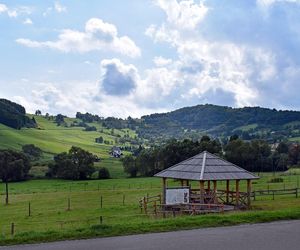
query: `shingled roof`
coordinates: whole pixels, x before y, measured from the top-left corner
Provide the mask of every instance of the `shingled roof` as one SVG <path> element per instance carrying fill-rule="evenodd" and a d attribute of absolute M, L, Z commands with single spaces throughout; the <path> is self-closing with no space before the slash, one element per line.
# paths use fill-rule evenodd
<path fill-rule="evenodd" d="M 177 179 L 192 180 L 240 180 L 257 179 L 260 178 L 242 168 L 219 157 L 206 151 L 203 152 L 175 165 L 154 175 L 157 177 L 161 177 Z"/>

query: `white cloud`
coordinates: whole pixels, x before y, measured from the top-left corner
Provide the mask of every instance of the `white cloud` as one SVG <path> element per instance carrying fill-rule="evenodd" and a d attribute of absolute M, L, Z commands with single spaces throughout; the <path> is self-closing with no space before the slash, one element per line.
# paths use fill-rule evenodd
<path fill-rule="evenodd" d="M 118 36 L 117 29 L 113 24 L 103 22 L 102 19 L 92 18 L 87 21 L 85 27 L 85 31 L 83 32 L 75 30 L 67 29 L 61 31 L 56 41 L 45 41 L 43 42 L 22 38 L 17 39 L 16 42 L 25 46 L 33 48 L 48 48 L 55 49 L 59 50 L 63 52 L 76 52 L 83 53 L 91 51 L 101 50 L 104 51 L 109 50 L 114 52 L 119 53 L 132 57 L 137 57 L 141 55 L 140 49 L 136 45 L 129 37 L 125 36 Z"/>
<path fill-rule="evenodd" d="M 55 2 L 54 5 L 54 9 L 59 13 L 66 12 L 67 10 L 67 8 L 66 7 L 61 5 L 59 2 Z"/>
<path fill-rule="evenodd" d="M 88 112 L 98 114 L 105 117 L 113 116 L 125 118 L 129 116 L 134 117 L 139 117 L 145 114 L 150 114 L 156 111 L 162 112 L 167 110 L 162 108 L 157 109 L 144 107 L 134 101 L 131 95 L 122 97 L 121 101 L 119 96 L 111 96 L 99 91 L 99 86 L 97 83 L 89 82 L 70 82 L 66 83 L 64 82 L 56 83 L 48 82 L 46 83 L 39 83 L 37 87 L 30 92 L 27 92 L 26 96 L 13 96 L 11 99 L 23 105 L 28 113 L 33 113 L 38 109 L 45 113 L 56 114 L 61 113 L 70 117 L 74 117 L 77 111 L 82 112 Z"/>
<path fill-rule="evenodd" d="M 21 15 L 28 15 L 32 14 L 33 10 L 33 8 L 28 6 L 19 6 L 15 8 L 9 7 L 7 5 L 0 3 L 0 15 L 1 13 L 5 13 L 11 18 L 16 18 Z"/>
<path fill-rule="evenodd" d="M 51 13 L 55 12 L 59 14 L 61 14 L 67 12 L 67 7 L 63 6 L 60 2 L 56 1 L 52 6 L 47 8 L 43 13 L 43 16 L 46 17 L 50 15 Z"/>
<path fill-rule="evenodd" d="M 168 59 L 161 56 L 158 56 L 154 58 L 153 61 L 156 66 L 160 67 L 168 65 L 171 63 L 172 63 L 172 59 Z"/>
<path fill-rule="evenodd" d="M 208 12 L 208 8 L 201 2 L 197 4 L 192 0 L 187 0 L 178 2 L 175 0 L 156 0 L 157 5 L 163 10 L 164 10 L 167 16 L 167 21 L 174 26 L 179 29 L 187 29 L 191 30 L 196 28 L 196 27 L 204 18 Z"/>
<path fill-rule="evenodd" d="M 135 87 L 137 82 L 139 79 L 136 67 L 131 64 L 127 65 L 123 63 L 118 59 L 114 58 L 115 59 L 106 59 L 101 61 L 102 78 L 101 81 L 101 89 L 107 94 L 113 96 L 120 96 L 129 95 Z"/>
<path fill-rule="evenodd" d="M 31 19 L 30 18 L 26 18 L 23 22 L 23 24 L 30 25 L 34 24 L 33 23 Z"/>
<path fill-rule="evenodd" d="M 256 84 L 268 81 L 274 77 L 277 73 L 275 57 L 272 52 L 267 49 L 254 46 L 250 46 L 242 45 L 231 42 L 207 40 L 197 29 L 189 30 L 188 28 L 194 28 L 204 19 L 208 9 L 202 2 L 198 6 L 192 1 L 184 1 L 178 2 L 174 0 L 170 1 L 157 1 L 159 6 L 167 13 L 167 22 L 163 22 L 160 26 L 152 25 L 146 30 L 145 34 L 152 38 L 154 42 L 164 42 L 172 46 L 176 51 L 178 59 L 166 64 L 164 70 L 154 69 L 147 72 L 156 72 L 148 75 L 150 84 L 154 83 L 156 89 L 161 93 L 170 97 L 175 95 L 180 96 L 182 104 L 184 101 L 210 99 L 206 95 L 212 91 L 215 93 L 220 89 L 224 93 L 231 93 L 236 106 L 247 106 L 256 105 L 261 97 Z M 153 60 L 159 68 L 165 63 L 159 56 Z M 199 14 L 198 18 L 194 17 L 195 13 Z M 187 37 L 186 30 L 190 31 Z M 152 79 L 149 75 L 154 75 Z M 198 12 L 193 10 L 198 9 Z"/>
<path fill-rule="evenodd" d="M 1 4 L 0 2 L 0 14 L 8 11 L 8 9 L 6 5 L 5 4 Z"/>

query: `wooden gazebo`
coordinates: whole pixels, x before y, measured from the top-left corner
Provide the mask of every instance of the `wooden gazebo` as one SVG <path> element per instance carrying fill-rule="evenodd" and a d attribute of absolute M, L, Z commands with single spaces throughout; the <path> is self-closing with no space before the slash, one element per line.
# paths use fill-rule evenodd
<path fill-rule="evenodd" d="M 185 204 L 185 210 L 189 205 L 189 210 L 193 205 L 193 210 L 205 210 L 208 206 L 210 210 L 222 206 L 224 212 L 224 206 L 234 209 L 249 208 L 251 203 L 251 181 L 260 178 L 240 167 L 206 151 L 203 152 L 175 165 L 156 174 L 155 177 L 162 177 L 163 185 L 162 206 L 166 208 Z M 168 187 L 167 185 L 167 179 L 173 179 L 180 180 L 182 186 L 177 188 L 179 189 Z M 240 192 L 240 181 L 244 180 L 247 181 L 247 188 L 246 192 Z M 226 186 L 225 190 L 218 190 L 217 185 L 218 181 L 226 181 Z M 190 181 L 199 181 L 199 188 L 195 189 L 191 189 L 190 185 Z M 235 186 L 234 190 L 230 190 L 230 182 L 235 182 Z M 181 192 L 180 188 L 187 190 L 188 193 Z M 170 196 L 174 201 L 170 202 Z M 185 196 L 181 199 L 180 195 Z M 213 187 L 210 186 L 212 182 Z"/>

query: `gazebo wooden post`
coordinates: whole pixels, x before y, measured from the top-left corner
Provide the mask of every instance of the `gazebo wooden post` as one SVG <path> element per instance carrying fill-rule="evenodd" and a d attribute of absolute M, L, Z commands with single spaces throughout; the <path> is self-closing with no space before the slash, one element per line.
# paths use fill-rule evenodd
<path fill-rule="evenodd" d="M 251 205 L 251 181 L 249 178 L 247 181 L 247 205 L 249 209 Z"/>
<path fill-rule="evenodd" d="M 181 184 L 181 187 L 185 186 L 184 185 L 184 180 L 182 179 L 180 180 Z"/>
<path fill-rule="evenodd" d="M 240 206 L 239 205 L 240 192 L 239 187 L 240 180 L 236 180 L 236 207 Z"/>
<path fill-rule="evenodd" d="M 162 196 L 163 194 L 163 200 L 162 198 L 163 204 L 166 204 L 166 194 L 167 180 L 166 182 L 167 178 L 163 177 L 165 178 L 162 178 L 163 185 L 162 192 L 163 190 Z"/>
<path fill-rule="evenodd" d="M 209 193 L 210 191 L 210 180 L 207 181 L 207 187 Z"/>
<path fill-rule="evenodd" d="M 229 204 L 229 197 L 230 185 L 230 181 L 228 180 L 226 180 L 226 203 Z"/>
<path fill-rule="evenodd" d="M 217 181 L 215 180 L 213 180 L 213 187 L 214 199 L 214 203 L 218 202 L 217 201 L 216 193 L 217 191 Z"/>
<path fill-rule="evenodd" d="M 200 203 L 203 204 L 204 204 L 204 197 L 205 191 L 204 184 L 205 182 L 204 181 L 200 181 Z"/>
<path fill-rule="evenodd" d="M 189 180 L 186 180 L 186 186 L 189 187 L 190 183 L 189 185 Z"/>

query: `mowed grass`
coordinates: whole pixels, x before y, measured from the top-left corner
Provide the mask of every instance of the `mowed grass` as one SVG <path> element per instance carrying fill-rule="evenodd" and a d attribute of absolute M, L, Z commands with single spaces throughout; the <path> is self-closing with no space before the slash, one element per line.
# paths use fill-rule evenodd
<path fill-rule="evenodd" d="M 253 203 L 252 211 L 227 213 L 223 215 L 201 215 L 192 217 L 186 216 L 164 219 L 142 214 L 139 209 L 138 200 L 147 194 L 151 196 L 161 193 L 161 178 L 130 178 L 103 180 L 77 181 L 51 180 L 33 180 L 25 182 L 10 183 L 10 205 L 4 205 L 4 192 L 1 193 L 0 218 L 0 244 L 56 240 L 70 238 L 82 238 L 98 236 L 106 236 L 138 233 L 173 230 L 211 226 L 231 225 L 242 223 L 264 222 L 279 219 L 293 219 L 300 218 L 300 198 L 296 199 L 295 195 L 277 196 L 272 201 L 272 197 L 258 197 Z M 283 178 L 283 183 L 269 183 L 274 174 L 261 174 L 261 179 L 253 183 L 254 190 L 269 189 L 295 188 L 299 184 L 299 175 L 285 175 L 277 173 L 275 177 Z M 171 180 L 167 182 L 169 186 L 179 186 L 178 182 Z M 11 236 L 11 223 L 15 224 L 15 237 Z M 241 190 L 246 190 L 246 183 L 241 181 Z M 225 183 L 219 182 L 218 189 L 224 189 Z M 28 215 L 29 201 L 31 208 L 31 216 Z M 193 182 L 192 187 L 198 187 L 199 183 Z M 68 203 L 70 199 L 70 211 L 68 211 Z M 100 215 L 104 221 L 100 224 Z M 233 182 L 230 189 L 234 189 Z M 101 196 L 102 198 L 102 209 L 101 206 Z"/>

